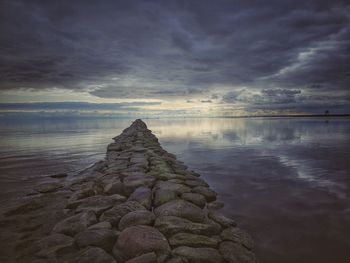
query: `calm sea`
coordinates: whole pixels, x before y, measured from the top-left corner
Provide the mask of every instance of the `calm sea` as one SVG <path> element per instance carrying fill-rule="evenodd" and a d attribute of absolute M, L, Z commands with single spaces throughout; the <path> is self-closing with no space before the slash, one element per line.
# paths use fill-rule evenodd
<path fill-rule="evenodd" d="M 151 119 L 145 121 L 159 139 L 163 147 L 170 152 L 175 154 L 192 169 L 200 173 L 219 194 L 219 199 L 225 202 L 224 212 L 237 220 L 240 226 L 252 234 L 256 242 L 256 252 L 262 263 L 297 263 L 307 262 L 350 263 L 350 118 L 332 118 L 327 120 L 322 118 L 243 118 L 239 119 Z M 104 119 L 85 120 L 1 121 L 0 132 L 0 205 L 4 205 L 12 199 L 31 191 L 36 184 L 53 180 L 49 175 L 65 172 L 71 176 L 104 157 L 107 144 L 126 127 L 130 125 L 132 120 L 116 120 Z"/>

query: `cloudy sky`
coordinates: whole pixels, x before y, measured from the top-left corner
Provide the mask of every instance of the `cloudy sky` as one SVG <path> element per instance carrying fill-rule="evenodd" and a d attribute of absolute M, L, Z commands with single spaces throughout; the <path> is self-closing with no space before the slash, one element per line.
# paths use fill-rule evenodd
<path fill-rule="evenodd" d="M 93 0 L 0 0 L 0 110 L 5 111 L 85 111 L 121 114 L 168 115 L 188 115 L 219 116 L 285 113 L 322 113 L 327 109 L 334 113 L 350 113 L 350 2 L 338 0 L 214 0 L 153 1 Z"/>

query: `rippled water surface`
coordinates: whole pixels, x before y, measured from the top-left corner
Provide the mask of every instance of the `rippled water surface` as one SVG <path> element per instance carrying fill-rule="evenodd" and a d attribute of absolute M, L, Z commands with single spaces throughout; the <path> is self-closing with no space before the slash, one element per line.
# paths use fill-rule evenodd
<path fill-rule="evenodd" d="M 175 154 L 191 168 L 199 172 L 219 195 L 219 199 L 225 202 L 225 213 L 237 220 L 240 225 L 254 236 L 258 256 L 263 263 L 328 262 L 343 263 L 350 261 L 350 119 L 342 118 L 327 119 L 319 118 L 243 118 L 241 119 L 151 119 L 146 121 L 149 127 L 156 135 L 165 149 Z M 132 120 L 103 120 L 3 121 L 0 127 L 0 203 L 5 206 L 9 199 L 17 197 L 30 191 L 38 183 L 53 180 L 49 175 L 64 172 L 72 175 L 104 157 L 106 147 L 113 137 L 129 126 Z"/>

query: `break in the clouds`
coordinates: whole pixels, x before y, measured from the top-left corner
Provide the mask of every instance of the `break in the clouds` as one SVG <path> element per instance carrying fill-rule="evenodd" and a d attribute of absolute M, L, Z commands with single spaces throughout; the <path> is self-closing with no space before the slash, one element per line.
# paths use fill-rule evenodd
<path fill-rule="evenodd" d="M 33 93 L 60 90 L 84 94 L 99 99 L 157 100 L 166 101 L 165 106 L 174 101 L 174 108 L 196 103 L 202 107 L 214 109 L 216 113 L 234 114 L 235 110 L 251 112 L 265 110 L 274 110 L 296 112 L 318 112 L 327 107 L 343 113 L 349 112 L 350 56 L 350 1 L 298 0 L 237 1 L 233 0 L 154 1 L 80 0 L 73 1 L 1 0 L 0 5 L 0 88 L 3 95 L 29 90 Z"/>

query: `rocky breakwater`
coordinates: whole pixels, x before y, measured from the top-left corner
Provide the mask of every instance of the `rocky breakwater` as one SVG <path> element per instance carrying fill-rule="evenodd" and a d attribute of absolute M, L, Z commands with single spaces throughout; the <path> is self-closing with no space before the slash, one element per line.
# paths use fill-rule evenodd
<path fill-rule="evenodd" d="M 199 175 L 190 170 L 173 155 L 163 150 L 157 139 L 141 120 L 136 120 L 130 127 L 124 130 L 122 134 L 114 138 L 115 142 L 108 145 L 106 158 L 81 174 L 76 180 L 62 187 L 46 185 L 44 190 L 63 192 L 65 196 L 63 211 L 59 221 L 54 223 L 47 235 L 32 242 L 26 249 L 27 256 L 21 258 L 33 262 L 120 263 L 143 263 L 160 262 L 175 263 L 196 262 L 218 263 L 222 262 L 237 263 L 257 262 L 253 250 L 253 243 L 251 237 L 237 226 L 236 222 L 224 216 L 219 211 L 224 205 L 216 200 L 217 195 Z"/>

